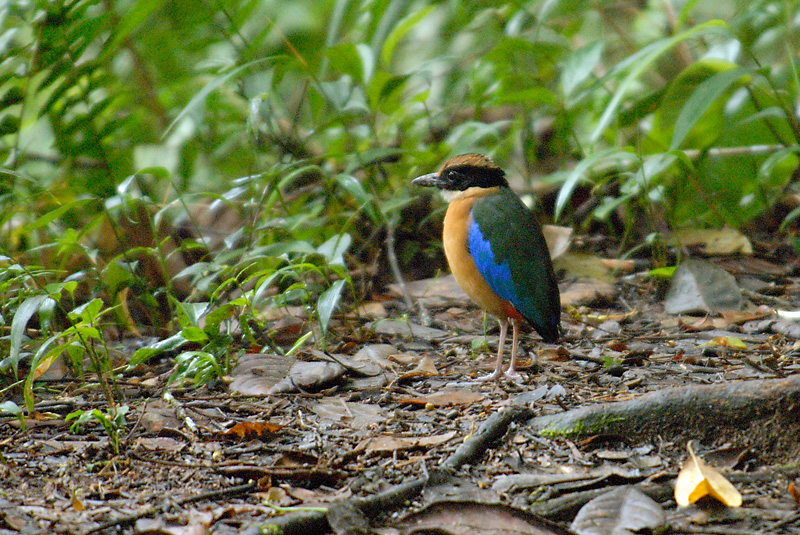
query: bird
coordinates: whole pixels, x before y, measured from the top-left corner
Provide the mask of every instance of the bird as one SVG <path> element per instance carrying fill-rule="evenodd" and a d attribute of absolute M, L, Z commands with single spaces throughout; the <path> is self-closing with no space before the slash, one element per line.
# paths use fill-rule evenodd
<path fill-rule="evenodd" d="M 503 171 L 494 161 L 483 155 L 471 153 L 453 157 L 444 162 L 437 172 L 423 175 L 411 180 L 414 185 L 436 187 L 448 205 L 445 216 L 442 235 L 445 254 L 455 280 L 468 296 L 487 312 L 496 317 L 500 326 L 498 353 L 494 372 L 479 380 L 496 380 L 504 376 L 512 380 L 518 380 L 517 363 L 520 324 L 524 321 L 532 325 L 546 343 L 555 343 L 560 336 L 560 294 L 548 248 L 540 226 L 533 214 L 511 189 Z M 513 327 L 511 359 L 508 369 L 503 371 L 504 348 L 509 321 Z"/>

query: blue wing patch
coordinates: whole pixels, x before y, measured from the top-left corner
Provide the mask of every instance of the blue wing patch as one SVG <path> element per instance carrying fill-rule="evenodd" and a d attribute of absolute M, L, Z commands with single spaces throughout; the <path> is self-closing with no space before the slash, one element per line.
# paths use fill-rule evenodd
<path fill-rule="evenodd" d="M 513 281 L 508 261 L 500 264 L 496 260 L 489 241 L 485 239 L 478 224 L 471 218 L 468 231 L 468 249 L 479 271 L 493 291 L 506 300 L 517 306 L 519 302 L 516 289 Z"/>

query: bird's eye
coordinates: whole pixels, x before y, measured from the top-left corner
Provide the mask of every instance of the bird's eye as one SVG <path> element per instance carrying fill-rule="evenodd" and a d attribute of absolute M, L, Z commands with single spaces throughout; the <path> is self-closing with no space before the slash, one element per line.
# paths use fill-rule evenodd
<path fill-rule="evenodd" d="M 446 178 L 449 183 L 455 184 L 463 180 L 465 175 L 457 171 L 451 169 L 446 171 Z"/>

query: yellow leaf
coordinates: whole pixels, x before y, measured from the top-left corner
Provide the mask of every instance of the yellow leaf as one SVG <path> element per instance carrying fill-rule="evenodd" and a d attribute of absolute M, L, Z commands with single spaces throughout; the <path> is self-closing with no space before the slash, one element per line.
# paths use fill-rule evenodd
<path fill-rule="evenodd" d="M 746 344 L 739 338 L 731 336 L 720 336 L 722 337 L 717 337 L 701 345 L 715 346 L 730 347 L 743 350 L 747 349 Z"/>
<path fill-rule="evenodd" d="M 742 496 L 733 485 L 719 472 L 711 466 L 706 465 L 704 461 L 695 455 L 691 441 L 686 445 L 690 455 L 678 475 L 675 486 L 675 499 L 679 506 L 686 506 L 695 502 L 704 496 L 710 495 L 728 507 L 739 507 L 742 503 Z"/>

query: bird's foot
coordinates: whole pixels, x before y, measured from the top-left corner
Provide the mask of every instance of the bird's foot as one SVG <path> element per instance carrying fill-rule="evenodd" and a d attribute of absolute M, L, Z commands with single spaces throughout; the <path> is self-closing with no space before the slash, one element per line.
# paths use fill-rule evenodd
<path fill-rule="evenodd" d="M 520 382 L 523 380 L 523 376 L 514 369 L 510 368 L 502 374 L 507 380 L 514 382 Z"/>
<path fill-rule="evenodd" d="M 477 378 L 477 381 L 486 382 L 491 381 L 495 381 L 504 376 L 504 373 L 500 370 L 495 370 L 494 372 L 488 375 L 482 376 Z"/>
<path fill-rule="evenodd" d="M 497 369 L 492 373 L 488 375 L 477 378 L 477 381 L 495 381 L 501 378 L 504 378 L 510 381 L 515 382 L 522 382 L 523 376 L 513 369 L 509 368 L 508 370 L 504 372 L 500 369 Z"/>

